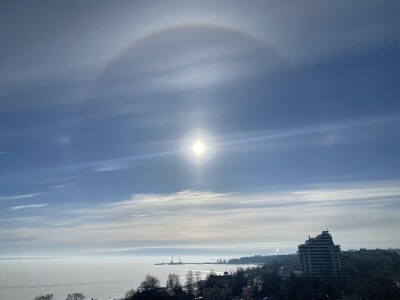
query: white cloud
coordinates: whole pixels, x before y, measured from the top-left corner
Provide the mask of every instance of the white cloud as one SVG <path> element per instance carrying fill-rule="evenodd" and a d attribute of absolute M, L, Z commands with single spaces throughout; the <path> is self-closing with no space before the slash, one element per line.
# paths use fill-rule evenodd
<path fill-rule="evenodd" d="M 10 207 L 10 210 L 13 211 L 24 209 L 35 208 L 39 208 L 48 206 L 48 204 L 44 203 L 40 204 L 35 204 L 23 205 Z"/>
<path fill-rule="evenodd" d="M 128 167 L 127 165 L 117 164 L 107 164 L 100 167 L 94 169 L 93 172 L 110 172 L 122 170 L 126 169 Z"/>
<path fill-rule="evenodd" d="M 0 196 L 0 201 L 14 200 L 18 200 L 32 198 L 36 197 L 44 193 L 31 193 L 29 194 L 12 195 L 10 196 Z"/>
<path fill-rule="evenodd" d="M 221 193 L 189 190 L 168 194 L 137 194 L 125 200 L 87 207 L 83 209 L 61 209 L 54 207 L 48 217 L 34 227 L 28 227 L 21 224 L 15 227 L 0 230 L 0 236 L 11 236 L 27 243 L 39 244 L 43 242 L 61 247 L 85 244 L 95 252 L 98 245 L 110 250 L 124 248 L 130 249 L 179 247 L 196 248 L 201 247 L 216 248 L 221 247 L 251 249 L 263 249 L 281 247 L 289 247 L 293 249 L 309 235 L 318 234 L 321 229 L 327 227 L 332 231 L 335 240 L 345 248 L 364 247 L 400 247 L 400 240 L 395 233 L 400 224 L 398 200 L 400 196 L 399 182 L 394 181 L 328 185 L 291 190 L 256 193 Z M 42 207 L 48 204 L 32 204 L 9 208 L 13 210 Z"/>
<path fill-rule="evenodd" d="M 61 223 L 56 223 L 50 224 L 53 226 L 66 226 L 70 224 L 69 222 L 59 222 Z"/>
<path fill-rule="evenodd" d="M 64 183 L 66 184 L 61 184 L 53 186 L 54 189 L 62 189 L 69 186 L 73 185 L 75 183 Z"/>

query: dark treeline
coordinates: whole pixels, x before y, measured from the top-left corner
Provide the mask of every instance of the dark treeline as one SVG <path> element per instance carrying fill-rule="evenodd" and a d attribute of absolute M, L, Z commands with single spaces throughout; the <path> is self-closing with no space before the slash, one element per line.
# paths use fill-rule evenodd
<path fill-rule="evenodd" d="M 284 265 L 288 265 L 293 266 L 297 268 L 299 268 L 299 262 L 297 254 L 289 254 L 287 255 L 270 255 L 268 256 L 258 255 L 246 257 L 242 257 L 237 259 L 232 259 L 228 260 L 227 264 L 236 264 L 234 265 L 241 264 L 271 264 L 271 263 L 283 266 Z"/>
<path fill-rule="evenodd" d="M 322 299 L 343 300 L 400 300 L 400 255 L 394 251 L 373 250 L 373 251 L 342 252 L 343 273 L 339 278 L 316 278 L 297 275 L 293 272 L 283 275 L 280 268 L 289 266 L 294 271 L 299 264 L 297 255 L 261 256 L 256 256 L 237 259 L 243 263 L 261 263 L 265 260 L 264 264 L 250 268 L 238 268 L 236 272 L 222 276 L 217 276 L 211 273 L 205 280 L 197 280 L 193 283 L 193 275 L 188 274 L 184 285 L 170 286 L 170 289 L 156 287 L 145 293 L 139 289 L 125 299 L 129 300 L 142 299 L 201 299 L 205 300 L 214 299 L 226 300 L 230 299 L 259 300 L 318 300 Z M 165 290 L 170 290 L 170 294 L 163 294 Z"/>
<path fill-rule="evenodd" d="M 67 294 L 69 295 L 66 297 L 66 300 L 83 300 L 87 297 L 81 293 L 75 293 L 71 294 Z M 52 300 L 53 298 L 53 294 L 45 294 L 47 295 L 43 295 L 35 297 L 34 300 Z"/>

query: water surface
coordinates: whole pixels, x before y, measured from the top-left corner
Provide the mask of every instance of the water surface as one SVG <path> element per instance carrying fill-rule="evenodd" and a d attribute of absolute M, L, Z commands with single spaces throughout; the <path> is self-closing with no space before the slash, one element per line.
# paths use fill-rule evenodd
<path fill-rule="evenodd" d="M 0 300 L 6 300 L 10 299 L 17 300 L 33 300 L 35 296 L 50 293 L 54 295 L 54 300 L 65 300 L 68 294 L 78 292 L 85 294 L 87 299 L 96 298 L 100 300 L 122 298 L 128 290 L 137 287 L 147 274 L 154 275 L 161 280 L 161 285 L 164 286 L 169 273 L 174 273 L 179 275 L 183 284 L 185 280 L 185 274 L 190 270 L 199 270 L 204 278 L 211 268 L 218 273 L 234 271 L 239 266 L 231 265 L 153 265 L 158 262 L 168 262 L 171 258 L 139 257 L 130 258 L 124 257 L 122 258 L 78 258 L 56 259 L 24 259 L 0 260 Z M 184 262 L 193 261 L 198 262 L 209 261 L 209 257 L 184 257 Z"/>

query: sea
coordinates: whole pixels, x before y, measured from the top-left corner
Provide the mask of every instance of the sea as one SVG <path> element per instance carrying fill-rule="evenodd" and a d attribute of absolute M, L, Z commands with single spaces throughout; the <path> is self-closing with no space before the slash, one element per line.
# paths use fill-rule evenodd
<path fill-rule="evenodd" d="M 88 300 L 95 299 L 101 300 L 118 299 L 123 298 L 128 290 L 136 289 L 148 274 L 155 276 L 160 280 L 161 286 L 165 286 L 168 274 L 174 273 L 180 276 L 181 283 L 185 283 L 185 276 L 189 270 L 199 271 L 204 279 L 211 270 L 219 275 L 225 272 L 237 271 L 238 265 L 215 264 L 198 264 L 154 265 L 161 262 L 168 263 L 172 258 L 144 257 L 100 257 L 95 258 L 68 258 L 0 259 L 0 300 L 33 300 L 37 296 L 47 294 L 53 294 L 53 300 L 65 300 L 68 294 L 77 293 L 83 293 Z M 210 257 L 185 257 L 182 262 L 210 262 Z M 251 265 L 239 265 L 245 268 Z"/>

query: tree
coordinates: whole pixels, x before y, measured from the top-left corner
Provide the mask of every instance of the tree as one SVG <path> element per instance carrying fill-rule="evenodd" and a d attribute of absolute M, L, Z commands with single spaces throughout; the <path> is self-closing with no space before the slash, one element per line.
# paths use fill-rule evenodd
<path fill-rule="evenodd" d="M 282 280 L 278 273 L 279 272 L 274 271 L 274 272 L 265 271 L 261 273 L 262 289 L 265 294 L 265 296 L 277 296 L 279 293 L 282 284 Z"/>
<path fill-rule="evenodd" d="M 127 291 L 125 295 L 125 299 L 129 299 L 135 295 L 136 293 L 135 289 L 130 289 L 132 290 Z"/>
<path fill-rule="evenodd" d="M 207 280 L 212 276 L 218 275 L 213 271 L 215 270 L 211 269 L 210 268 L 210 272 L 207 274 L 206 279 Z"/>
<path fill-rule="evenodd" d="M 245 275 L 245 271 L 244 269 L 239 267 L 232 277 L 232 294 L 235 296 L 239 296 L 242 292 L 243 288 L 247 285 L 247 279 Z"/>
<path fill-rule="evenodd" d="M 175 274 L 169 274 L 167 279 L 166 286 L 168 288 L 179 288 L 181 287 L 179 275 Z"/>
<path fill-rule="evenodd" d="M 67 298 L 65 299 L 68 300 L 82 300 L 86 298 L 84 295 L 85 294 L 79 293 L 76 293 L 72 294 L 68 294 Z"/>
<path fill-rule="evenodd" d="M 160 283 L 159 279 L 154 276 L 148 274 L 147 276 L 146 274 L 145 280 L 140 283 L 139 289 L 143 291 L 147 291 L 155 288 L 160 287 Z"/>
<path fill-rule="evenodd" d="M 189 295 L 194 295 L 195 282 L 194 277 L 192 270 L 189 270 L 186 275 L 186 290 Z"/>
<path fill-rule="evenodd" d="M 53 296 L 53 294 L 45 294 L 47 295 L 43 295 L 35 297 L 34 300 L 52 300 Z"/>

